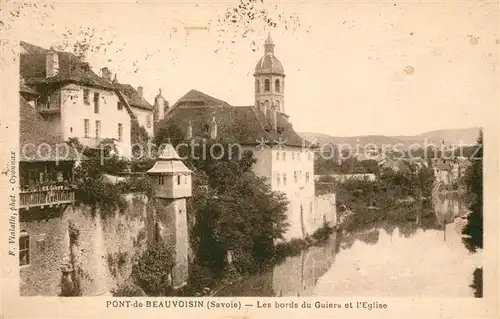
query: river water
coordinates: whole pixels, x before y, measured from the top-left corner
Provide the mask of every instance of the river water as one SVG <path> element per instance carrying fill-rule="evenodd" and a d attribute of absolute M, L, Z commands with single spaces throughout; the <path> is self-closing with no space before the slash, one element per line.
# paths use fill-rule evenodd
<path fill-rule="evenodd" d="M 346 234 L 339 232 L 332 234 L 328 241 L 320 246 L 313 246 L 296 256 L 288 258 L 273 268 L 261 274 L 247 278 L 238 284 L 220 291 L 217 296 L 334 296 L 439 297 L 473 297 L 473 291 L 471 287 L 473 270 L 481 265 L 481 251 L 471 255 L 461 241 L 461 228 L 463 221 L 459 218 L 466 213 L 463 201 L 456 196 L 441 196 L 434 197 L 433 204 L 434 214 L 429 220 L 408 222 L 401 224 L 380 224 L 367 229 Z"/>

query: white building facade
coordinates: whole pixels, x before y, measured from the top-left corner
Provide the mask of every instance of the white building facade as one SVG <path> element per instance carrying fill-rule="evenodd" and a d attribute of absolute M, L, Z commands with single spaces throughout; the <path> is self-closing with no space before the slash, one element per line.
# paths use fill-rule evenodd
<path fill-rule="evenodd" d="M 165 116 L 159 127 L 174 126 L 185 134 L 186 139 L 196 138 L 201 140 L 208 139 L 226 141 L 240 145 L 243 150 L 251 151 L 256 161 L 252 168 L 256 175 L 267 180 L 273 191 L 284 193 L 289 202 L 287 213 L 289 227 L 284 237 L 286 241 L 295 238 L 304 238 L 311 235 L 325 223 L 332 224 L 336 221 L 335 199 L 334 195 L 319 198 L 315 196 L 314 172 L 314 149 L 295 132 L 285 112 L 284 97 L 284 85 L 285 73 L 281 63 L 274 54 L 274 44 L 270 36 L 266 39 L 264 55 L 258 62 L 255 68 L 254 104 L 250 106 L 232 106 L 228 103 L 195 90 L 190 91 L 176 102 Z"/>
<path fill-rule="evenodd" d="M 78 138 L 81 143 L 89 147 L 95 147 L 104 139 L 114 139 L 118 147 L 118 151 L 121 156 L 130 157 L 131 151 L 130 143 L 131 133 L 131 122 L 132 114 L 129 106 L 117 90 L 111 84 L 94 73 L 88 64 L 81 61 L 71 53 L 65 52 L 57 52 L 52 49 L 48 50 L 23 42 L 21 42 L 21 72 L 26 84 L 38 92 L 40 96 L 36 104 L 36 109 L 51 126 L 52 130 L 65 141 L 71 138 Z"/>

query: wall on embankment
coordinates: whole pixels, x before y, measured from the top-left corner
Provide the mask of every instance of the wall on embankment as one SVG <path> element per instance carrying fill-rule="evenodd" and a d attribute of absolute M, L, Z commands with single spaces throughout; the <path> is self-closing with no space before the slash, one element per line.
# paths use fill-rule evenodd
<path fill-rule="evenodd" d="M 133 264 L 146 248 L 147 238 L 146 232 L 147 224 L 151 223 L 148 204 L 146 196 L 129 194 L 126 198 L 127 204 L 124 211 L 109 212 L 96 210 L 84 205 L 78 205 L 59 208 L 32 209 L 28 211 L 21 212 L 20 227 L 29 237 L 29 253 L 30 259 L 28 264 L 20 267 L 20 294 L 26 296 L 42 295 L 47 296 L 58 296 L 61 292 L 61 286 L 62 268 L 72 263 L 80 284 L 81 295 L 88 296 L 108 294 L 119 285 L 129 280 Z"/>
<path fill-rule="evenodd" d="M 326 224 L 331 227 L 335 225 L 337 221 L 336 204 L 336 198 L 335 194 L 332 193 L 314 197 L 314 207 L 313 214 L 306 219 L 305 220 L 305 229 L 307 234 L 311 235 Z"/>

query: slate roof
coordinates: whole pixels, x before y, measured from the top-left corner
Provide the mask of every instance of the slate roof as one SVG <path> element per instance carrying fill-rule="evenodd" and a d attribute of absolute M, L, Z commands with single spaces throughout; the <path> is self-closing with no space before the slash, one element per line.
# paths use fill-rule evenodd
<path fill-rule="evenodd" d="M 140 97 L 136 89 L 129 84 L 127 84 L 113 83 L 114 87 L 122 92 L 126 98 L 130 106 L 132 106 L 148 110 L 154 110 L 154 107 L 145 99 Z"/>
<path fill-rule="evenodd" d="M 281 139 L 283 145 L 295 147 L 302 147 L 303 140 L 294 130 L 292 126 L 282 114 L 278 115 L 278 126 L 281 130 L 280 133 L 272 129 L 271 124 L 261 111 L 252 106 L 232 106 L 226 102 L 196 90 L 192 90 L 178 100 L 158 126 L 159 128 L 174 125 L 182 131 L 185 137 L 190 120 L 191 121 L 193 137 L 209 138 L 209 128 L 214 112 L 217 125 L 217 139 L 230 143 L 238 143 L 242 145 L 259 145 L 259 140 L 264 139 L 270 145 L 274 144 Z M 305 145 L 309 146 L 309 142 L 305 141 Z"/>
<path fill-rule="evenodd" d="M 53 133 L 48 123 L 45 122 L 41 116 L 24 98 L 20 97 L 20 162 L 27 162 L 55 161 L 57 159 L 60 161 L 73 161 L 77 159 L 77 154 L 74 149 L 69 149 L 62 139 Z M 48 144 L 51 148 L 45 147 L 40 147 L 38 152 L 35 148 L 44 143 Z M 56 148 L 59 148 L 59 156 L 57 153 Z"/>

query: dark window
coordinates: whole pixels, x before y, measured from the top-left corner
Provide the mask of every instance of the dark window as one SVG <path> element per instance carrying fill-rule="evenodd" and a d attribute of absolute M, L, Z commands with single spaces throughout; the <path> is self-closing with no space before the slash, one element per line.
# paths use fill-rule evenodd
<path fill-rule="evenodd" d="M 117 103 L 117 108 L 118 110 L 122 110 L 123 109 L 123 105 L 119 100 Z"/>
<path fill-rule="evenodd" d="M 98 120 L 97 119 L 95 123 L 96 127 L 95 129 L 96 131 L 96 137 L 97 139 L 100 138 L 101 128 L 101 122 Z"/>
<path fill-rule="evenodd" d="M 99 113 L 99 98 L 100 94 L 98 93 L 94 93 L 94 113 Z"/>
<path fill-rule="evenodd" d="M 89 137 L 89 121 L 88 119 L 84 119 L 84 137 Z"/>
<path fill-rule="evenodd" d="M 255 84 L 256 88 L 255 86 L 255 90 L 258 94 L 260 91 L 260 81 L 258 80 L 256 80 Z"/>
<path fill-rule="evenodd" d="M 264 86 L 264 91 L 266 92 L 270 91 L 270 81 L 269 79 L 265 79 Z"/>
<path fill-rule="evenodd" d="M 277 79 L 275 81 L 275 92 L 280 92 L 280 81 L 281 80 Z"/>
<path fill-rule="evenodd" d="M 84 104 L 90 104 L 89 97 L 90 92 L 89 89 L 83 89 L 83 96 Z"/>
<path fill-rule="evenodd" d="M 152 124 L 152 114 L 148 114 L 147 121 L 147 127 L 150 128 L 151 128 Z"/>
<path fill-rule="evenodd" d="M 19 239 L 19 258 L 20 266 L 27 265 L 31 264 L 30 263 L 30 237 L 28 233 L 24 231 L 21 231 Z"/>
<path fill-rule="evenodd" d="M 177 184 L 180 185 L 181 183 L 181 175 L 178 175 L 177 178 Z"/>
<path fill-rule="evenodd" d="M 121 141 L 123 137 L 123 127 L 122 123 L 118 123 L 118 140 Z"/>

